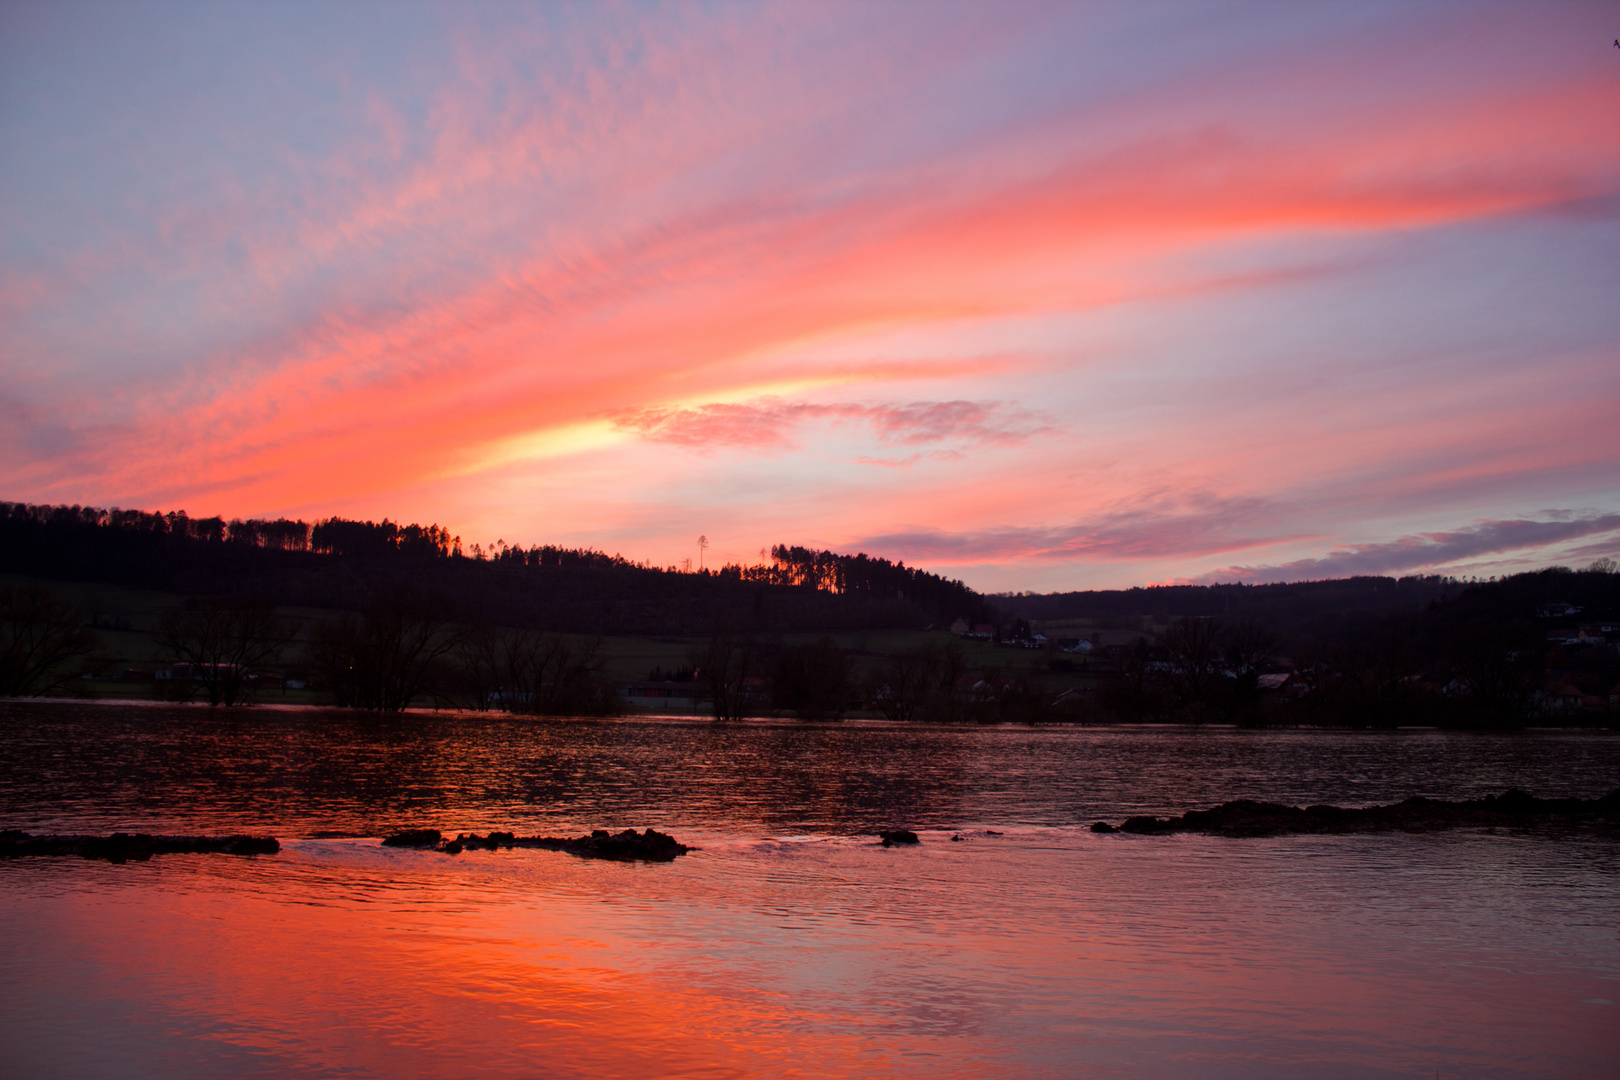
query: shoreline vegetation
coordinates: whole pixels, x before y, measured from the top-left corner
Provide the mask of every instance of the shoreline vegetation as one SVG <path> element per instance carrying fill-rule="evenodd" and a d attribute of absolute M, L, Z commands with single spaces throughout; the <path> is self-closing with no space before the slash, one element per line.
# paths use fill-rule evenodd
<path fill-rule="evenodd" d="M 423 707 L 559 717 L 684 713 L 728 721 L 764 716 L 810 720 L 868 717 L 923 723 L 1230 724 L 1252 727 L 1612 727 L 1620 717 L 1620 575 L 1611 559 L 1577 570 L 1555 567 L 1484 582 L 1432 577 L 1345 579 L 1277 585 L 1172 586 L 1055 594 L 982 596 L 961 583 L 880 558 L 777 545 L 753 565 L 708 569 L 640 564 L 589 549 L 464 545 L 444 527 L 358 521 L 229 521 L 126 510 L 0 503 L 0 696 L 136 697 L 230 707 L 272 701 L 395 713 Z"/>

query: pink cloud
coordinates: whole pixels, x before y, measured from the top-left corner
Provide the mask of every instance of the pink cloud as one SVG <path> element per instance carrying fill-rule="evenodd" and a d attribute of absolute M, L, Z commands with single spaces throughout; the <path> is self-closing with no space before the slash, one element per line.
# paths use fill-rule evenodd
<path fill-rule="evenodd" d="M 1095 512 L 1082 521 L 1056 526 L 1000 525 L 961 531 L 925 527 L 868 535 L 854 543 L 861 549 L 894 554 L 911 560 L 954 565 L 1022 561 L 1123 560 L 1136 561 L 1177 557 L 1194 557 L 1275 544 L 1281 539 L 1274 531 L 1277 508 L 1257 497 L 1188 493 L 1176 497 L 1166 494 Z"/>
<path fill-rule="evenodd" d="M 0 447 L 13 498 L 203 500 L 225 513 L 374 500 L 427 483 L 507 439 L 603 417 L 644 443 L 793 452 L 814 426 L 845 426 L 897 452 L 843 463 L 907 467 L 907 481 L 962 448 L 1019 447 L 1054 432 L 1043 386 L 1003 390 L 982 361 L 825 361 L 813 346 L 1046 313 L 1115 313 L 1152 325 L 1189 297 L 1274 295 L 1276 324 L 1302 318 L 1286 292 L 1304 276 L 1331 280 L 1362 238 L 1457 233 L 1612 198 L 1620 171 L 1611 77 L 1585 67 L 1484 70 L 1487 59 L 1427 71 L 1418 53 L 1385 56 L 1386 29 L 1255 58 L 1248 46 L 1084 93 L 1069 85 L 998 105 L 996 72 L 1043 47 L 1049 13 L 976 14 L 903 33 L 852 33 L 876 15 L 793 7 L 589 14 L 582 37 L 525 24 L 459 33 L 450 78 L 411 85 L 407 95 L 367 88 L 327 149 L 271 144 L 272 168 L 223 159 L 191 186 L 156 193 L 26 266 L 3 266 L 4 414 L 15 422 Z M 1251 413 L 1222 427 L 1206 384 L 1166 375 L 1150 393 L 1177 403 L 1110 445 L 1117 471 L 1030 456 L 1012 468 L 968 460 L 922 495 L 873 483 L 876 469 L 825 475 L 831 532 L 934 558 L 1066 560 L 1194 557 L 1332 529 L 1285 519 L 1284 505 L 1343 500 L 1335 514 L 1448 490 L 1475 494 L 1585 469 L 1612 451 L 1561 435 L 1612 414 L 1612 392 L 1468 396 L 1502 383 L 1474 372 L 1448 386 L 1361 387 L 1309 410 Z M 827 395 L 865 405 L 769 400 L 694 405 L 801 378 L 835 386 Z M 1045 343 L 1051 387 L 1060 391 L 1082 368 L 1072 342 Z M 1481 17 L 1491 57 L 1516 54 L 1518 28 Z M 1299 361 L 1307 376 L 1357 352 L 1349 347 Z M 1117 367 L 1135 364 L 1129 323 L 1113 347 Z M 1224 494 L 1156 502 L 1154 485 Z M 1180 345 L 1194 367 L 1205 343 L 1190 329 Z M 487 476 L 459 481 L 508 506 Z M 232 130 L 225 141 L 239 154 L 262 136 Z M 718 502 L 720 480 L 685 498 Z"/>
<path fill-rule="evenodd" d="M 1262 582 L 1298 581 L 1427 570 L 1485 556 L 1529 549 L 1542 549 L 1573 539 L 1608 536 L 1608 544 L 1587 545 L 1577 551 L 1602 554 L 1613 550 L 1614 534 L 1620 531 L 1620 514 L 1582 514 L 1566 511 L 1548 513 L 1548 520 L 1508 520 L 1482 521 L 1451 531 L 1406 535 L 1391 541 L 1345 545 L 1333 549 L 1328 555 L 1269 566 L 1239 566 L 1211 572 L 1195 580 L 1204 583 L 1235 580 Z"/>
<path fill-rule="evenodd" d="M 866 426 L 882 444 L 913 445 L 947 441 L 968 445 L 1015 445 L 1055 429 L 1038 415 L 1006 402 L 945 401 L 889 405 L 819 404 L 766 398 L 747 403 L 718 403 L 679 408 L 647 408 L 617 415 L 613 425 L 650 441 L 698 447 L 736 446 L 785 449 L 795 445 L 792 436 L 797 428 L 817 420 Z"/>

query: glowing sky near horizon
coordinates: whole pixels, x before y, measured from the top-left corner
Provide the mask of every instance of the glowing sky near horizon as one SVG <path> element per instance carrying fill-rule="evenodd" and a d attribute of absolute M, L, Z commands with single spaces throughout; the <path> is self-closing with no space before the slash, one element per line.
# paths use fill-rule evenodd
<path fill-rule="evenodd" d="M 1174 580 L 1288 580 L 1360 573 L 1491 573 L 1620 554 L 1620 50 L 1613 4 L 875 4 L 543 5 L 7 3 L 0 13 L 0 498 L 244 516 L 351 516 L 441 522 L 468 540 L 587 545 L 666 565 L 688 557 L 746 561 L 777 541 L 901 558 L 990 590 L 1060 590 Z"/>

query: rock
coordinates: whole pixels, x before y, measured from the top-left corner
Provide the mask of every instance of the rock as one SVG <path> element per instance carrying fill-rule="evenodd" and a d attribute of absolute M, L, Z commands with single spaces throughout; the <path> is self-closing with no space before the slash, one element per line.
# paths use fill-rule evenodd
<path fill-rule="evenodd" d="M 437 829 L 417 829 L 403 831 L 389 836 L 381 841 L 383 846 L 406 848 L 425 848 L 437 846 L 443 837 Z"/>
<path fill-rule="evenodd" d="M 1000 836 L 1004 835 L 1004 833 L 993 830 L 985 829 L 985 835 L 990 836 Z"/>
<path fill-rule="evenodd" d="M 477 834 L 458 834 L 454 839 L 440 843 L 440 834 L 433 830 L 420 830 L 398 834 L 385 840 L 384 844 L 434 849 L 447 854 L 458 854 L 465 850 L 536 849 L 561 851 L 584 857 L 620 861 L 668 862 L 692 850 L 670 836 L 649 828 L 640 834 L 630 828 L 617 834 L 598 829 L 589 836 L 573 838 L 517 836 L 510 832 L 493 831 L 483 837 Z M 402 837 L 422 841 L 405 843 Z M 431 835 L 431 842 L 424 839 Z"/>
<path fill-rule="evenodd" d="M 228 838 L 230 842 L 226 849 L 226 853 L 237 855 L 265 855 L 278 853 L 280 849 L 279 841 L 272 837 L 237 836 Z"/>
<path fill-rule="evenodd" d="M 187 836 L 117 833 L 106 836 L 56 835 L 35 836 L 18 830 L 0 831 L 0 858 L 31 856 L 75 856 L 120 864 L 130 861 L 145 861 L 159 854 L 229 854 L 249 856 L 274 854 L 280 851 L 279 843 L 274 837 L 241 835 L 217 836 Z"/>
<path fill-rule="evenodd" d="M 879 835 L 883 846 L 887 847 L 897 844 L 915 845 L 921 843 L 916 833 L 909 830 L 892 830 L 880 831 Z"/>
<path fill-rule="evenodd" d="M 1339 834 L 1393 832 L 1429 832 L 1468 827 L 1590 827 L 1620 831 L 1620 790 L 1595 800 L 1567 799 L 1540 799 L 1514 788 L 1499 796 L 1487 796 L 1480 800 L 1450 801 L 1414 797 L 1392 805 L 1346 808 L 1318 804 L 1302 808 L 1240 799 L 1205 810 L 1192 810 L 1177 818 L 1131 817 L 1115 829 L 1102 821 L 1091 826 L 1092 831 L 1156 835 L 1195 833 L 1233 837 L 1261 837 L 1304 834 Z"/>

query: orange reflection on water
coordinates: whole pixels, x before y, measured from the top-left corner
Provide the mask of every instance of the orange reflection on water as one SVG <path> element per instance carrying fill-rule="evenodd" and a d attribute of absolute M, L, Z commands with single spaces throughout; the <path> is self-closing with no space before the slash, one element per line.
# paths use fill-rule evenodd
<path fill-rule="evenodd" d="M 612 905 L 551 898 L 541 903 L 444 881 L 430 890 L 372 880 L 360 887 L 334 880 L 331 896 L 279 897 L 257 888 L 196 887 L 175 859 L 168 866 L 111 867 L 99 872 L 124 882 L 10 906 L 9 917 L 38 931 L 7 962 L 26 981 L 32 1007 L 30 1043 L 7 1046 L 1 1058 L 46 1072 L 181 1075 L 205 1061 L 237 1075 L 351 1073 L 384 1076 L 720 1077 L 818 1075 L 882 1076 L 911 1071 L 882 1043 L 848 1031 L 850 1019 L 799 1011 L 788 993 L 721 983 L 651 962 L 646 946 L 614 934 Z M 79 1041 L 71 1032 L 87 1027 L 97 1038 Z"/>
<path fill-rule="evenodd" d="M 174 857 L 125 866 L 22 859 L 0 871 L 0 1065 L 16 1075 L 290 1075 L 634 1077 L 1179 1076 L 1607 1076 L 1614 1053 L 1613 935 L 1592 925 L 1612 901 L 1611 875 L 1581 865 L 1609 848 L 1519 846 L 1504 837 L 1301 838 L 1259 842 L 1098 836 L 1083 830 L 1031 830 L 892 851 L 850 836 L 805 842 L 722 840 L 668 866 L 605 864 L 540 851 L 443 855 L 380 849 L 374 841 L 295 841 L 276 858 Z"/>

